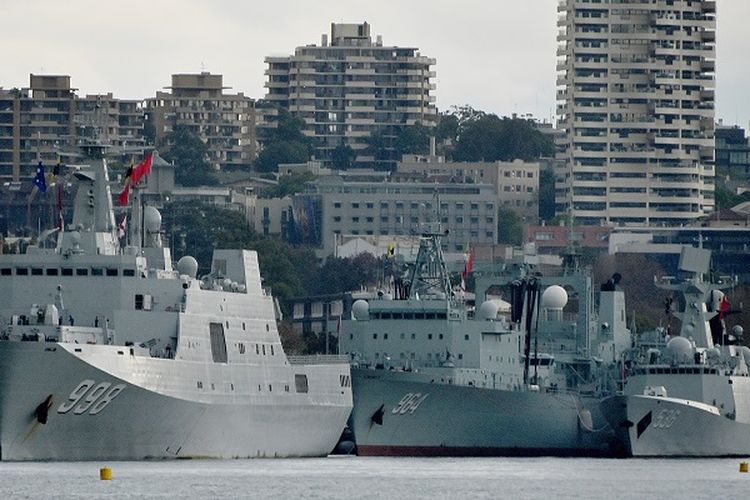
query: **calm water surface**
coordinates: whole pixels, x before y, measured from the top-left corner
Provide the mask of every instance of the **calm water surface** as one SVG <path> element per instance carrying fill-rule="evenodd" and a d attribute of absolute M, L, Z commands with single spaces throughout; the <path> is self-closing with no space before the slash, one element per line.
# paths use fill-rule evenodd
<path fill-rule="evenodd" d="M 740 459 L 686 460 L 640 460 L 529 458 L 458 458 L 454 459 L 330 457 L 326 459 L 247 460 L 227 461 L 200 460 L 159 462 L 66 463 L 0 463 L 0 498 L 166 498 L 193 499 L 216 498 L 469 498 L 661 498 L 748 498 L 750 490 L 750 474 L 738 473 Z M 99 468 L 106 465 L 113 469 L 113 481 L 99 481 Z"/>

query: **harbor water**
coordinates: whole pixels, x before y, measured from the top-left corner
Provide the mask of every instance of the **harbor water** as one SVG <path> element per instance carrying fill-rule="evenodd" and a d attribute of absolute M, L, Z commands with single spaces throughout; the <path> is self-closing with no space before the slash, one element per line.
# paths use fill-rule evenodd
<path fill-rule="evenodd" d="M 146 462 L 0 463 L 0 498 L 178 498 L 182 500 L 212 498 L 560 498 L 740 498 L 750 487 L 750 474 L 739 472 L 740 459 L 617 459 L 507 458 L 382 458 L 330 457 L 325 459 L 247 460 L 191 460 Z M 112 469 L 113 480 L 100 481 L 99 469 L 106 466 Z"/>

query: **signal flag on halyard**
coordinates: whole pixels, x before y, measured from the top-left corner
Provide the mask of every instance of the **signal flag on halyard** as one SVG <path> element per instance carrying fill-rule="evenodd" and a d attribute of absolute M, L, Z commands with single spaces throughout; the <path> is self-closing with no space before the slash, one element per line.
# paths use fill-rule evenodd
<path fill-rule="evenodd" d="M 141 179 L 149 175 L 151 171 L 153 160 L 153 154 L 149 154 L 135 167 L 129 167 L 125 177 L 123 189 L 118 198 L 119 203 L 122 207 L 129 203 L 129 194 L 132 186 L 137 184 Z"/>
<path fill-rule="evenodd" d="M 47 187 L 45 176 L 45 169 L 43 164 L 41 160 L 40 160 L 37 167 L 36 174 L 34 181 L 34 185 L 37 189 L 43 193 L 46 193 Z"/>
<path fill-rule="evenodd" d="M 127 215 L 125 215 L 125 216 L 118 226 L 118 235 L 119 239 L 124 237 L 126 233 L 127 221 Z"/>
<path fill-rule="evenodd" d="M 472 272 L 474 263 L 474 250 L 473 247 L 470 251 L 462 276 L 461 284 L 461 288 L 464 292 L 466 289 L 466 285 L 468 281 L 468 275 Z"/>

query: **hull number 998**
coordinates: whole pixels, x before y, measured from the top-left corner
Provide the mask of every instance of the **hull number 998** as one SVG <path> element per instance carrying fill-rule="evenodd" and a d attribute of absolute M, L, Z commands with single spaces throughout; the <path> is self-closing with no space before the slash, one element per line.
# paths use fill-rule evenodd
<path fill-rule="evenodd" d="M 97 384 L 94 380 L 83 380 L 70 394 L 68 401 L 61 403 L 57 410 L 58 413 L 65 414 L 72 410 L 74 415 L 79 415 L 88 412 L 89 415 L 95 415 L 99 413 L 124 390 L 126 384 L 121 384 L 113 385 L 108 382 L 101 382 Z"/>
<path fill-rule="evenodd" d="M 428 394 L 414 393 L 406 393 L 401 399 L 397 405 L 392 410 L 392 414 L 399 414 L 403 415 L 409 413 L 411 415 L 428 396 Z"/>

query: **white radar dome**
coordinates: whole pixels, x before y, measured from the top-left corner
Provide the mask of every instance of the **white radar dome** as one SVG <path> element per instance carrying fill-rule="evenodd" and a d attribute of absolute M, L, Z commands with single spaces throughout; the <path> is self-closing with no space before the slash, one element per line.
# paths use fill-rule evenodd
<path fill-rule="evenodd" d="M 668 342 L 666 347 L 667 351 L 671 356 L 673 360 L 679 363 L 689 363 L 693 362 L 693 347 L 690 341 L 684 337 L 674 337 Z"/>
<path fill-rule="evenodd" d="M 562 310 L 568 302 L 568 295 L 564 288 L 558 285 L 552 285 L 545 289 L 542 295 L 541 302 L 541 306 L 543 309 Z"/>
<path fill-rule="evenodd" d="M 495 302 L 487 300 L 481 304 L 478 313 L 480 319 L 485 320 L 492 320 L 496 318 L 499 310 L 498 306 Z"/>
<path fill-rule="evenodd" d="M 151 233 L 155 233 L 159 232 L 161 227 L 162 221 L 162 217 L 159 211 L 155 207 L 151 206 L 146 206 L 143 213 L 144 221 L 144 226 L 147 232 Z"/>
<path fill-rule="evenodd" d="M 744 332 L 743 326 L 739 325 L 735 325 L 732 329 L 732 333 L 735 337 L 739 338 L 743 336 Z"/>
<path fill-rule="evenodd" d="M 352 305 L 352 312 L 356 320 L 363 320 L 369 318 L 369 305 L 367 301 L 360 299 L 355 301 Z"/>
<path fill-rule="evenodd" d="M 198 265 L 197 261 L 194 257 L 190 256 L 182 256 L 177 263 L 177 270 L 180 275 L 186 275 L 192 278 L 196 277 L 198 269 Z"/>

